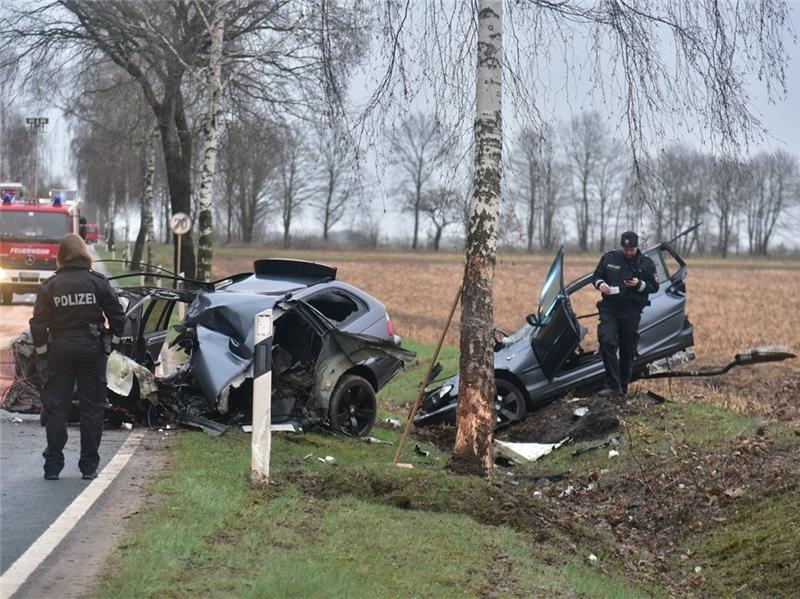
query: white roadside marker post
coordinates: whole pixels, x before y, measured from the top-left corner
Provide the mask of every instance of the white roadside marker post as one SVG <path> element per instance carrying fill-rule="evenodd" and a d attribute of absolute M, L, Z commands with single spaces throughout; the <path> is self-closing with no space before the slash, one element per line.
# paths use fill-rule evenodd
<path fill-rule="evenodd" d="M 269 477 L 269 468 L 271 445 L 271 353 L 273 332 L 272 327 L 272 309 L 267 309 L 255 315 L 255 349 L 253 367 L 253 387 L 252 420 L 251 455 L 251 482 L 254 486 L 262 487 L 267 485 Z"/>

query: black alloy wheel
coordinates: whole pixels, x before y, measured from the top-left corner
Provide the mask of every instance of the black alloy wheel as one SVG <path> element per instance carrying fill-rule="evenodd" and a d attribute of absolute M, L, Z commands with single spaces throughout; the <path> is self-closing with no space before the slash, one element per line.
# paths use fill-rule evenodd
<path fill-rule="evenodd" d="M 350 436 L 366 436 L 372 429 L 377 413 L 377 404 L 374 390 L 368 381 L 358 375 L 346 375 L 340 379 L 331 397 L 329 415 L 330 425 L 333 430 Z"/>
<path fill-rule="evenodd" d="M 526 416 L 527 412 L 527 407 L 524 395 L 520 389 L 513 383 L 498 377 L 496 380 L 496 387 L 497 391 L 495 403 L 495 427 L 499 428 L 520 420 Z"/>

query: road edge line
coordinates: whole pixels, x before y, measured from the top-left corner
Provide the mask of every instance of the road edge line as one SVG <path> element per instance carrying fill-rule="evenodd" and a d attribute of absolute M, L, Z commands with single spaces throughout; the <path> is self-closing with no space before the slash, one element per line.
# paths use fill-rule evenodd
<path fill-rule="evenodd" d="M 28 578 L 58 546 L 95 502 L 110 485 L 134 454 L 145 434 L 144 430 L 138 430 L 131 433 L 114 456 L 99 474 L 44 532 L 0 577 L 0 596 L 8 598 L 15 594 Z"/>

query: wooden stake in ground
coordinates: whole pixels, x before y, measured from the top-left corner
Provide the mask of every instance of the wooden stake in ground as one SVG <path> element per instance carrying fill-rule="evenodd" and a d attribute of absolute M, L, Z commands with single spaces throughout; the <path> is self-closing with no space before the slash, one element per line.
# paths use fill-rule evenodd
<path fill-rule="evenodd" d="M 400 440 L 393 461 L 393 465 L 397 465 L 402 449 L 410 431 L 413 421 L 414 416 L 419 407 L 430 376 L 436 362 L 448 330 L 452 321 L 453 316 L 462 294 L 463 284 L 459 286 L 456 296 L 452 305 L 444 328 L 442 332 L 426 373 L 420 384 L 420 388 L 411 409 L 407 419 L 406 425 Z"/>

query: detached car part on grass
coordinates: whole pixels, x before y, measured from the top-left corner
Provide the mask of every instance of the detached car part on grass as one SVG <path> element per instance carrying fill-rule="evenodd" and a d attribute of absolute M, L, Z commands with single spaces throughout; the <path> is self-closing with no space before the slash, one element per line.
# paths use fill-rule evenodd
<path fill-rule="evenodd" d="M 169 418 L 219 434 L 227 423 L 244 424 L 251 420 L 255 314 L 271 307 L 273 312 L 272 379 L 272 421 L 329 425 L 334 431 L 356 436 L 368 435 L 374 423 L 377 411 L 375 395 L 415 354 L 400 347 L 400 340 L 382 303 L 359 289 L 335 280 L 336 269 L 320 264 L 291 260 L 261 260 L 254 262 L 254 272 L 238 274 L 213 283 L 188 282 L 195 288 L 177 290 L 146 286 L 117 289 L 127 315 L 126 330 L 119 351 L 110 355 L 108 373 L 109 401 L 118 413 L 152 424 Z M 180 302 L 190 305 L 173 342 L 190 357 L 166 378 L 154 375 L 175 306 Z"/>
<path fill-rule="evenodd" d="M 599 351 L 585 351 L 580 345 L 588 330 L 580 321 L 598 314 L 575 315 L 569 297 L 593 282 L 591 272 L 565 285 L 563 278 L 563 246 L 557 254 L 545 278 L 536 313 L 528 316 L 524 325 L 510 336 L 499 331 L 495 338 L 494 359 L 496 384 L 495 427 L 501 427 L 523 419 L 530 411 L 568 394 L 584 394 L 600 390 L 604 384 L 604 368 Z M 644 252 L 656 265 L 660 289 L 649 296 L 649 303 L 643 311 L 639 329 L 639 342 L 633 366 L 632 380 L 678 376 L 708 376 L 722 374 L 735 366 L 787 359 L 796 356 L 786 347 L 755 348 L 738 353 L 733 362 L 724 367 L 683 372 L 672 369 L 694 358 L 693 345 L 693 326 L 685 313 L 687 265 L 670 243 L 662 243 Z M 429 386 L 414 420 L 416 426 L 455 424 L 458 386 L 458 374 L 439 384 Z"/>

